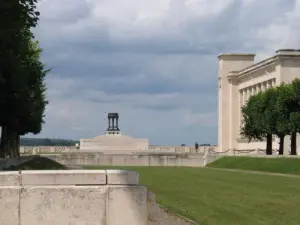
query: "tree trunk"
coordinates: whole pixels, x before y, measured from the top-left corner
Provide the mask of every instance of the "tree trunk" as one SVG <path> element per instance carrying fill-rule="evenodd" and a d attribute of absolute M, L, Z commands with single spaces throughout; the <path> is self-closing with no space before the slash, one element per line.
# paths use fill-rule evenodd
<path fill-rule="evenodd" d="M 0 155 L 1 153 L 0 157 L 2 158 L 6 158 L 9 154 L 9 142 L 8 127 L 5 125 L 2 126 L 1 141 L 1 146 Z"/>
<path fill-rule="evenodd" d="M 291 155 L 297 155 L 297 141 L 296 143 L 297 139 L 296 141 L 297 134 L 296 132 L 292 132 L 291 137 Z"/>
<path fill-rule="evenodd" d="M 283 155 L 284 151 L 284 141 L 285 135 L 281 135 L 283 134 L 279 135 L 280 142 L 279 143 L 279 155 Z"/>
<path fill-rule="evenodd" d="M 19 136 L 16 132 L 15 141 L 16 141 L 15 144 L 16 142 L 15 147 L 15 157 L 20 157 L 20 134 Z"/>
<path fill-rule="evenodd" d="M 12 153 L 11 157 L 16 157 L 16 134 L 17 133 L 13 132 L 11 134 L 11 149 Z"/>
<path fill-rule="evenodd" d="M 266 151 L 266 155 L 272 155 L 272 134 L 267 134 L 267 142 Z"/>
<path fill-rule="evenodd" d="M 10 137 L 9 135 L 10 143 L 10 157 L 18 157 L 19 155 L 19 148 L 18 141 L 19 137 L 18 133 L 12 130 L 10 130 L 9 133 Z"/>
<path fill-rule="evenodd" d="M 3 125 L 1 128 L 1 135 L 0 150 L 0 158 L 5 158 L 4 144 L 5 138 L 5 129 Z"/>
<path fill-rule="evenodd" d="M 7 132 L 8 146 L 7 156 L 10 158 L 14 157 L 14 132 L 9 128 L 7 128 Z"/>

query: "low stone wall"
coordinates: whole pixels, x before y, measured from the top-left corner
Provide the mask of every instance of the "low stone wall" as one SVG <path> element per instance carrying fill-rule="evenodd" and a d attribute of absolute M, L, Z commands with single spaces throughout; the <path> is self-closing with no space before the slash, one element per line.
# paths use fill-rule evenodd
<path fill-rule="evenodd" d="M 60 163 L 66 165 L 94 165 L 117 166 L 175 166 L 198 167 L 202 167 L 206 165 L 206 164 L 215 160 L 219 157 L 218 155 L 212 156 L 204 156 L 204 154 L 181 153 L 159 154 L 135 154 L 129 155 L 127 154 L 107 155 L 99 153 L 66 153 L 59 155 L 47 155 L 47 157 Z"/>
<path fill-rule="evenodd" d="M 92 153 L 101 152 L 105 154 L 130 154 L 149 153 L 207 153 L 210 155 L 218 154 L 219 155 L 265 155 L 265 149 L 258 149 L 260 148 L 252 149 L 245 149 L 241 150 L 235 149 L 228 149 L 226 150 L 220 149 L 216 146 L 200 146 L 197 152 L 194 147 L 188 146 L 156 146 L 150 145 L 148 150 L 131 150 L 133 151 L 128 150 L 124 151 L 125 150 L 109 150 L 105 151 L 91 150 L 82 150 L 78 149 L 74 146 L 20 146 L 20 153 L 28 155 L 43 154 L 50 154 L 73 153 Z M 274 149 L 273 150 L 274 155 L 278 154 L 278 150 Z M 286 155 L 290 154 L 286 150 L 284 153 Z M 300 151 L 297 152 L 300 154 Z"/>
<path fill-rule="evenodd" d="M 207 154 L 212 155 L 220 155 L 227 156 L 225 155 L 236 156 L 266 156 L 266 150 L 264 149 L 257 148 L 255 149 L 243 149 L 245 150 L 230 149 L 223 151 L 216 151 L 213 149 L 209 149 L 207 152 Z M 278 149 L 273 149 L 272 151 L 272 155 L 278 155 L 279 153 Z M 288 151 L 284 151 L 284 155 L 288 156 L 289 154 L 289 152 Z M 300 155 L 300 151 L 297 151 L 298 155 Z"/>
<path fill-rule="evenodd" d="M 56 153 L 58 154 L 62 153 L 75 152 L 103 152 L 108 154 L 109 153 L 122 153 L 129 152 L 127 153 L 136 152 L 165 152 L 186 153 L 196 153 L 196 151 L 194 147 L 190 146 L 156 146 L 150 145 L 148 149 L 149 150 L 132 150 L 134 151 L 126 150 L 127 151 L 115 149 L 117 150 L 115 150 L 103 151 L 105 150 L 99 151 L 101 150 L 93 149 L 89 150 L 89 149 L 82 150 L 78 149 L 74 146 L 21 146 L 20 149 L 20 153 L 23 154 L 48 154 L 46 153 L 52 154 Z M 211 149 L 215 151 L 217 151 L 217 146 L 199 146 L 198 153 L 203 153 L 208 150 Z"/>
<path fill-rule="evenodd" d="M 59 154 L 63 152 L 72 152 L 78 150 L 75 146 L 21 146 L 20 149 L 20 153 L 23 154 L 40 154 L 51 153 L 55 153 Z"/>
<path fill-rule="evenodd" d="M 0 172 L 0 196 L 1 200 L 0 209 L 1 214 L 0 221 L 0 225 L 64 225 L 68 224 L 77 225 L 87 224 L 92 225 L 147 225 L 147 187 L 139 185 L 139 177 L 137 173 L 133 171 L 107 170 L 67 170 L 65 171 L 33 171 L 11 172 Z"/>

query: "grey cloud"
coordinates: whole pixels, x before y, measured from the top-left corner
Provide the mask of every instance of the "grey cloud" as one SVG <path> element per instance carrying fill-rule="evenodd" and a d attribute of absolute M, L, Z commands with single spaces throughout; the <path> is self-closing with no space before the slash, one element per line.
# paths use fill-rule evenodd
<path fill-rule="evenodd" d="M 51 106 L 47 112 L 45 131 L 41 135 L 56 135 L 80 138 L 98 135 L 106 126 L 106 121 L 98 118 L 105 111 L 113 110 L 120 112 L 122 117 L 122 129 L 130 135 L 141 135 L 148 138 L 155 144 L 162 144 L 203 143 L 216 143 L 217 99 L 217 55 L 222 52 L 262 51 L 269 42 L 257 36 L 257 31 L 273 24 L 286 23 L 287 13 L 293 10 L 296 1 L 276 0 L 254 1 L 245 8 L 242 0 L 234 0 L 218 14 L 209 14 L 205 17 L 196 15 L 179 0 L 173 1 L 163 16 L 146 25 L 133 22 L 124 24 L 118 20 L 92 16 L 93 5 L 88 6 L 85 1 L 72 0 L 72 7 L 62 8 L 65 1 L 51 0 L 52 10 L 45 7 L 41 13 L 46 15 L 41 19 L 39 28 L 35 32 L 44 49 L 43 60 L 53 70 L 47 81 Z M 97 5 L 101 7 L 101 1 L 94 1 Z M 189 123 L 185 124 L 185 118 Z"/>
<path fill-rule="evenodd" d="M 141 37 L 137 36 L 125 40 L 112 38 L 109 25 L 105 20 L 101 21 L 93 26 L 86 26 L 86 32 L 79 32 L 70 37 L 63 39 L 67 36 L 62 36 L 59 41 L 51 44 L 51 48 L 64 49 L 76 50 L 79 54 L 91 54 L 95 52 L 110 53 L 117 52 L 143 54 L 192 54 L 211 55 L 229 51 L 237 51 L 244 47 L 244 43 L 254 41 L 253 34 L 255 30 L 268 24 L 276 18 L 276 21 L 281 19 L 277 16 L 293 10 L 293 4 L 287 4 L 287 0 L 269 0 L 258 2 L 254 5 L 246 9 L 242 8 L 242 0 L 235 0 L 218 16 L 205 19 L 201 18 L 186 19 L 180 22 L 180 26 L 175 28 L 168 27 L 169 23 L 162 22 L 161 27 L 157 27 L 157 31 L 146 36 Z M 178 7 L 179 2 L 170 6 Z M 174 17 L 167 17 L 165 19 L 174 20 Z M 127 32 L 139 32 L 131 30 Z M 174 33 L 174 29 L 179 29 Z M 187 10 L 186 14 L 190 13 Z M 172 9 L 170 12 L 172 16 Z M 182 10 L 181 8 L 176 10 Z"/>
<path fill-rule="evenodd" d="M 216 73 L 215 63 L 211 60 L 198 56 L 166 57 L 161 56 L 153 58 L 151 55 L 144 58 L 139 55 L 115 55 L 107 56 L 108 59 L 103 60 L 103 54 L 97 63 L 97 54 L 95 57 L 91 54 L 90 62 L 87 54 L 85 59 L 73 57 L 68 58 L 65 60 L 57 61 L 52 64 L 54 73 L 58 72 L 65 75 L 60 78 L 72 78 L 81 84 L 85 83 L 85 88 L 89 88 L 106 92 L 112 95 L 117 94 L 145 93 L 149 94 L 154 93 L 172 93 L 176 92 L 201 94 L 216 89 L 216 80 L 211 72 Z M 201 66 L 205 61 L 207 63 L 205 69 Z M 78 89 L 76 94 L 80 94 L 80 89 Z"/>

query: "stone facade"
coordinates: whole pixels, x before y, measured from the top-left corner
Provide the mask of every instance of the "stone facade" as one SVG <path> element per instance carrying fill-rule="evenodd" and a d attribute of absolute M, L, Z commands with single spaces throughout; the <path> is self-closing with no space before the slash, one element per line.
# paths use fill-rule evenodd
<path fill-rule="evenodd" d="M 58 171 L 55 170 L 51 171 L 32 171 L 10 172 L 0 172 L 0 192 L 1 202 L 0 206 L 1 218 L 0 225 L 51 225 L 53 224 L 62 225 L 68 224 L 77 225 L 87 224 L 92 225 L 147 225 L 147 188 L 139 184 L 139 175 L 134 171 L 106 170 L 65 170 Z"/>
<path fill-rule="evenodd" d="M 242 117 L 241 112 L 241 108 L 251 96 L 258 92 L 266 90 L 271 87 L 279 85 L 283 82 L 288 83 L 295 79 L 300 77 L 300 50 L 295 50 L 286 49 L 282 50 L 278 50 L 275 55 L 260 62 L 254 63 L 255 54 L 222 54 L 218 56 L 219 61 L 218 90 L 219 107 L 218 146 L 218 150 L 222 152 L 231 149 L 243 150 L 244 149 L 265 149 L 266 143 L 264 142 L 252 142 L 248 143 L 248 140 L 243 139 L 240 135 L 240 129 Z M 290 142 L 288 137 L 286 137 L 285 146 L 286 152 L 289 148 Z M 274 137 L 273 147 L 278 149 L 278 140 Z"/>
<path fill-rule="evenodd" d="M 129 136 L 119 134 L 115 134 L 113 135 L 104 135 L 100 136 L 90 139 L 80 139 L 80 150 L 93 150 L 100 151 L 119 150 L 126 151 L 143 150 L 147 150 L 149 146 L 148 139 L 136 139 Z"/>

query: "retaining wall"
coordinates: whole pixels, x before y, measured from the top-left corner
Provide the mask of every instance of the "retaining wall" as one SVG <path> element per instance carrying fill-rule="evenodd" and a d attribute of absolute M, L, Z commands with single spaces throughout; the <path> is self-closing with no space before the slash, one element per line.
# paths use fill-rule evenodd
<path fill-rule="evenodd" d="M 155 146 L 149 145 L 149 146 L 148 150 L 117 150 L 119 149 L 111 150 L 89 149 L 78 149 L 74 146 L 21 146 L 20 149 L 20 153 L 23 154 L 36 154 L 55 153 L 59 154 L 65 152 L 63 153 L 84 152 L 105 152 L 106 154 L 111 153 L 122 153 L 141 152 L 145 151 L 152 152 L 175 152 L 180 153 L 184 152 L 195 153 L 196 151 L 194 147 L 190 146 Z M 208 150 L 211 149 L 215 151 L 217 151 L 217 146 L 199 146 L 199 148 L 197 152 L 203 153 Z"/>
<path fill-rule="evenodd" d="M 121 154 L 113 155 L 111 154 L 107 155 L 99 153 L 75 153 L 69 154 L 65 154 L 57 155 L 49 155 L 45 156 L 62 164 L 67 165 L 94 165 L 117 166 L 175 166 L 198 167 L 202 167 L 206 165 L 206 164 L 215 160 L 220 156 L 216 156 L 218 155 L 205 157 L 204 154 L 195 153 L 195 154 L 180 153 L 148 154 L 134 154 L 130 155 L 126 154 Z"/>
<path fill-rule="evenodd" d="M 147 225 L 147 187 L 139 185 L 139 177 L 137 173 L 133 171 L 107 170 L 59 170 L 57 171 L 33 171 L 11 172 L 0 172 L 0 225 L 64 225 L 68 224 L 77 225 L 81 225 L 85 224 L 92 225 Z"/>

